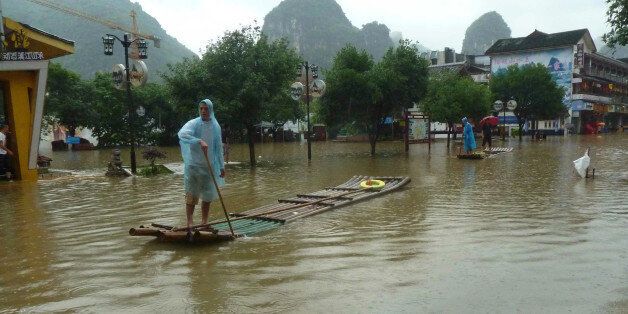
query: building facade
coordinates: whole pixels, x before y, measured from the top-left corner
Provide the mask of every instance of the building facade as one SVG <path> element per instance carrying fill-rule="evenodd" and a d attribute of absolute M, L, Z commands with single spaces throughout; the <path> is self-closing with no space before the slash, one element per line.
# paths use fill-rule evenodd
<path fill-rule="evenodd" d="M 37 166 L 38 155 L 48 68 L 50 59 L 74 53 L 74 43 L 5 17 L 0 17 L 5 40 L 1 43 L 2 47 L 0 66 L 0 123 L 7 123 L 12 131 L 7 138 L 8 146 L 14 154 L 11 159 L 11 168 L 17 179 L 33 181 L 38 179 Z"/>
<path fill-rule="evenodd" d="M 543 33 L 537 30 L 525 37 L 502 39 L 495 42 L 485 53 L 491 57 L 491 74 L 495 75 L 506 70 L 508 66 L 540 63 L 547 67 L 554 81 L 565 90 L 563 101 L 569 115 L 565 118 L 527 122 L 525 128 L 546 133 L 562 134 L 568 130 L 573 133 L 588 133 L 603 129 L 617 129 L 626 119 L 628 104 L 628 63 L 599 55 L 588 29 L 570 31 L 550 34 Z M 512 118 L 505 123 L 515 124 L 517 119 Z"/>

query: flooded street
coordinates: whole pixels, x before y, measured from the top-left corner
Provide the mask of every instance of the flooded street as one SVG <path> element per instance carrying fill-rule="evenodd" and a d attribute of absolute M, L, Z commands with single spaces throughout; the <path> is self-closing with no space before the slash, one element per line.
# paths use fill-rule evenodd
<path fill-rule="evenodd" d="M 378 143 L 376 158 L 370 157 L 368 143 L 314 142 L 312 147 L 313 159 L 308 167 L 305 145 L 297 143 L 258 144 L 259 168 L 252 170 L 246 164 L 227 167 L 227 185 L 223 191 L 227 210 L 235 212 L 269 204 L 283 198 L 341 184 L 354 175 L 409 176 L 412 181 L 402 190 L 375 199 L 306 218 L 254 237 L 217 245 L 199 246 L 164 244 L 142 237 L 129 237 L 129 228 L 152 222 L 181 225 L 185 223 L 182 169 L 178 147 L 167 148 L 167 164 L 176 173 L 152 178 L 111 179 L 103 176 L 111 150 L 45 153 L 53 158 L 52 168 L 72 171 L 74 175 L 36 183 L 0 183 L 0 312 L 98 311 L 217 312 L 558 312 L 628 312 L 628 135 L 549 137 L 546 142 L 508 141 L 515 150 L 482 160 L 459 160 L 449 156 L 443 140 L 434 144 L 429 154 L 427 144 L 411 145 L 409 154 L 404 154 L 402 142 Z M 592 150 L 592 167 L 596 168 L 594 181 L 581 179 L 574 174 L 572 161 L 580 157 L 589 146 Z M 231 160 L 248 161 L 248 146 L 236 145 L 231 150 Z M 223 217 L 218 201 L 212 204 L 211 218 Z M 121 154 L 125 162 L 129 159 L 127 151 Z"/>

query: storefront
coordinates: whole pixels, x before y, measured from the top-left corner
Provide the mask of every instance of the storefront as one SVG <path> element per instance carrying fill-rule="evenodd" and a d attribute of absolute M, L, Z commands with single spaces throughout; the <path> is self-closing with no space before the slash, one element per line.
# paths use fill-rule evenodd
<path fill-rule="evenodd" d="M 74 53 L 74 43 L 5 17 L 3 23 L 5 38 L 1 55 L 0 68 L 0 123 L 8 124 L 11 132 L 7 137 L 7 145 L 15 154 L 11 160 L 11 166 L 16 180 L 37 180 L 37 161 L 48 67 L 50 59 Z"/>

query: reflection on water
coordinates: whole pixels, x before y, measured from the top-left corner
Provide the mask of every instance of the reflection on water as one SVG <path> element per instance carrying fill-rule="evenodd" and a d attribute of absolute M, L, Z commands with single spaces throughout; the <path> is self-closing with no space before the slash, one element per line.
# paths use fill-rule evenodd
<path fill-rule="evenodd" d="M 374 200 L 304 219 L 264 234 L 226 244 L 199 247 L 168 245 L 126 235 L 129 228 L 152 221 L 179 225 L 184 224 L 182 170 L 178 148 L 167 148 L 167 164 L 176 173 L 151 179 L 143 178 L 111 179 L 102 176 L 111 151 L 51 153 L 54 167 L 74 172 L 73 176 L 35 183 L 0 183 L 0 311 L 134 311 L 323 312 L 333 306 L 334 312 L 414 312 L 418 309 L 453 312 L 627 311 L 628 307 L 628 202 L 627 136 L 614 135 L 597 137 L 550 138 L 545 143 L 509 142 L 516 150 L 479 161 L 450 158 L 443 142 L 434 144 L 430 153 L 425 145 L 413 145 L 406 156 L 401 143 L 380 143 L 377 158 L 370 158 L 368 144 L 334 143 L 314 143 L 312 164 L 306 163 L 306 146 L 296 143 L 256 145 L 260 166 L 252 170 L 246 164 L 228 167 L 228 183 L 223 193 L 228 211 L 239 211 L 275 202 L 280 198 L 339 184 L 355 174 L 411 176 L 412 181 L 406 189 Z M 596 180 L 580 180 L 573 174 L 571 162 L 592 147 L 592 164 L 596 169 Z M 247 161 L 247 146 L 234 146 L 231 153 L 232 160 Z M 222 214 L 216 203 L 212 215 L 217 218 Z"/>

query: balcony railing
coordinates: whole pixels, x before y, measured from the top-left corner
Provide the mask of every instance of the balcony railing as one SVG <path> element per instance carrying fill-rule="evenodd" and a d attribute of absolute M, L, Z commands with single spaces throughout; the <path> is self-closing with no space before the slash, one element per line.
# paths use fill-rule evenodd
<path fill-rule="evenodd" d="M 588 67 L 580 68 L 580 74 L 583 75 L 605 79 L 612 82 L 620 84 L 628 84 L 628 77 L 624 76 L 621 76 L 609 73 L 602 70 L 597 70 L 594 68 Z"/>

